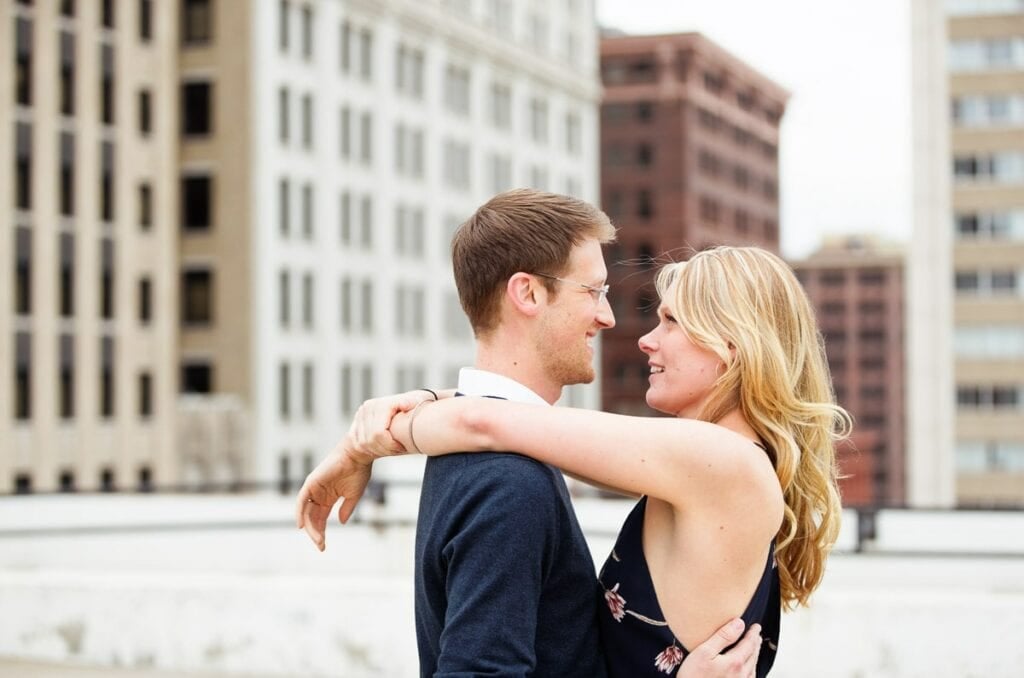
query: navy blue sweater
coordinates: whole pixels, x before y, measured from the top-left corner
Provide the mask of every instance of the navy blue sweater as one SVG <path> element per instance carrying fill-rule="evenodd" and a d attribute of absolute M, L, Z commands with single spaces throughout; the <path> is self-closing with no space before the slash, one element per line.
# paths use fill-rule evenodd
<path fill-rule="evenodd" d="M 601 677 L 606 673 L 597 630 L 598 586 L 590 553 L 577 521 L 560 471 L 520 455 L 501 453 L 452 454 L 427 460 L 416 533 L 415 609 L 421 676 L 468 678 L 472 676 Z"/>

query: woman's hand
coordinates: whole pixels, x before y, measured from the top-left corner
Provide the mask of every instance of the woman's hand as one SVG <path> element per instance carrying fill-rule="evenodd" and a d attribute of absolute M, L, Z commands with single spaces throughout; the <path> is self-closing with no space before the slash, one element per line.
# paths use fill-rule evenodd
<path fill-rule="evenodd" d="M 361 405 L 355 415 L 347 436 L 347 445 L 356 454 L 364 458 L 372 459 L 406 453 L 407 449 L 392 436 L 390 429 L 393 419 L 397 414 L 410 411 L 423 402 L 436 400 L 430 391 L 416 390 L 400 394 L 368 400 Z"/>

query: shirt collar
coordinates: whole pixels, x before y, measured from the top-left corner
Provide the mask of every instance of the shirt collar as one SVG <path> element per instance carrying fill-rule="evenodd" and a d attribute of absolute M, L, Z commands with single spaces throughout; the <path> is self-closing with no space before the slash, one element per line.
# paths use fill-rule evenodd
<path fill-rule="evenodd" d="M 458 392 L 468 396 L 486 396 L 499 397 L 510 401 L 534 404 L 551 405 L 529 388 L 510 378 L 499 374 L 474 368 L 462 368 L 459 373 Z"/>

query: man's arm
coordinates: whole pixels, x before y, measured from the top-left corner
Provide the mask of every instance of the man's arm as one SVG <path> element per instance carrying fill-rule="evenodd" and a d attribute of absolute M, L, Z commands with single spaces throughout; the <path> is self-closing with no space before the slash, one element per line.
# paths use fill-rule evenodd
<path fill-rule="evenodd" d="M 458 500 L 451 513 L 441 518 L 451 525 L 439 553 L 424 553 L 424 560 L 433 559 L 443 573 L 447 607 L 435 678 L 476 675 L 525 676 L 537 670 L 536 639 L 539 607 L 544 584 L 551 569 L 559 539 L 558 500 L 549 471 L 539 464 L 519 457 L 501 455 L 472 465 L 457 492 Z"/>

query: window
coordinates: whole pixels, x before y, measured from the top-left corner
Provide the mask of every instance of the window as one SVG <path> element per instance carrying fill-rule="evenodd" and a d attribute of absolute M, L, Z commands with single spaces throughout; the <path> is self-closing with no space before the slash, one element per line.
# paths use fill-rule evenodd
<path fill-rule="evenodd" d="M 311 149 L 313 145 L 313 100 L 311 95 L 308 94 L 303 96 L 301 105 L 302 109 L 302 144 L 304 148 Z"/>
<path fill-rule="evenodd" d="M 143 492 L 152 492 L 154 488 L 153 484 L 152 471 L 148 466 L 142 466 L 138 472 L 138 491 Z"/>
<path fill-rule="evenodd" d="M 372 118 L 370 112 L 365 112 L 361 115 L 360 122 L 360 160 L 364 165 L 368 165 L 372 162 L 373 152 L 373 131 Z"/>
<path fill-rule="evenodd" d="M 100 417 L 105 418 L 110 418 L 114 416 L 115 403 L 114 358 L 114 341 L 113 337 L 103 336 L 101 340 L 100 387 Z"/>
<path fill-rule="evenodd" d="M 27 210 L 31 209 L 32 203 L 32 128 L 29 123 L 17 122 L 15 126 L 15 144 L 16 148 L 15 165 L 15 205 L 17 209 Z"/>
<path fill-rule="evenodd" d="M 31 313 L 32 265 L 32 232 L 28 228 L 18 227 L 15 231 L 15 266 L 14 305 L 15 315 L 27 315 Z"/>
<path fill-rule="evenodd" d="M 396 91 L 406 95 L 413 99 L 422 100 L 424 93 L 424 76 L 425 58 L 422 50 L 412 48 L 400 43 L 397 48 L 396 69 Z"/>
<path fill-rule="evenodd" d="M 339 43 L 339 68 L 344 73 L 349 73 L 351 66 L 351 60 L 352 32 L 352 27 L 350 23 L 346 21 L 341 24 L 338 45 Z"/>
<path fill-rule="evenodd" d="M 109 28 L 114 28 L 114 0 L 102 0 L 101 9 L 101 22 L 104 27 Z"/>
<path fill-rule="evenodd" d="M 372 78 L 372 56 L 373 40 L 372 33 L 369 29 L 365 29 L 360 32 L 360 74 L 363 80 L 368 81 Z"/>
<path fill-rule="evenodd" d="M 138 290 L 138 316 L 140 324 L 147 325 L 152 321 L 152 281 L 147 275 L 139 279 Z"/>
<path fill-rule="evenodd" d="M 352 305 L 353 301 L 352 294 L 352 281 L 347 277 L 341 279 L 339 295 L 339 307 L 340 323 L 341 329 L 346 332 L 350 331 L 352 326 Z"/>
<path fill-rule="evenodd" d="M 139 416 L 144 419 L 150 418 L 153 413 L 153 399 L 152 376 L 148 371 L 144 371 L 139 374 L 138 389 L 138 408 Z"/>
<path fill-rule="evenodd" d="M 313 8 L 307 5 L 302 8 L 301 14 L 302 22 L 301 28 L 302 30 L 302 54 L 304 59 L 308 61 L 312 59 L 314 48 L 313 25 Z"/>
<path fill-rule="evenodd" d="M 578 156 L 582 149 L 582 143 L 581 120 L 579 114 L 573 113 L 568 113 L 565 118 L 566 140 L 566 151 L 572 155 Z"/>
<path fill-rule="evenodd" d="M 140 134 L 148 137 L 152 130 L 152 117 L 151 92 L 147 89 L 141 89 L 138 94 L 138 111 L 139 119 L 138 121 Z"/>
<path fill-rule="evenodd" d="M 213 272 L 207 269 L 185 270 L 182 275 L 182 322 L 188 326 L 196 325 L 200 326 L 208 325 L 212 322 L 213 284 Z"/>
<path fill-rule="evenodd" d="M 32 490 L 32 484 L 31 475 L 20 473 L 15 475 L 15 494 L 31 494 Z"/>
<path fill-rule="evenodd" d="M 62 31 L 60 35 L 60 45 L 59 104 L 61 114 L 67 116 L 74 115 L 75 105 L 74 99 L 75 91 L 75 38 L 73 33 Z"/>
<path fill-rule="evenodd" d="M 208 43 L 212 38 L 212 25 L 213 21 L 212 0 L 184 0 L 182 7 L 182 36 L 184 45 L 200 45 Z"/>
<path fill-rule="evenodd" d="M 339 396 L 340 411 L 343 416 L 351 416 L 354 412 L 353 383 L 353 370 L 352 365 L 345 363 L 340 367 L 339 382 L 340 392 Z"/>
<path fill-rule="evenodd" d="M 115 474 L 113 470 L 109 468 L 105 468 L 101 471 L 100 484 L 100 488 L 102 492 L 112 492 L 116 490 Z"/>
<path fill-rule="evenodd" d="M 364 195 L 361 201 L 361 244 L 363 248 L 368 249 L 372 248 L 373 242 L 373 203 L 371 195 Z"/>
<path fill-rule="evenodd" d="M 105 237 L 101 241 L 100 252 L 101 256 L 100 267 L 100 308 L 101 318 L 105 320 L 112 320 L 114 316 L 114 240 Z"/>
<path fill-rule="evenodd" d="M 640 143 L 636 149 L 636 161 L 638 166 L 643 167 L 650 167 L 653 163 L 653 158 L 654 152 L 652 146 L 647 143 Z"/>
<path fill-rule="evenodd" d="M 152 189 L 150 183 L 144 182 L 139 185 L 138 189 L 138 217 L 140 227 L 144 230 L 149 230 L 152 225 Z"/>
<path fill-rule="evenodd" d="M 100 171 L 100 217 L 102 221 L 109 222 L 114 221 L 114 208 L 115 204 L 114 193 L 114 145 L 108 141 L 102 141 L 100 151 L 101 166 Z"/>
<path fill-rule="evenodd" d="M 308 329 L 312 329 L 314 324 L 315 291 L 313 275 L 307 273 L 303 277 L 302 291 L 303 301 L 302 311 L 303 317 L 303 325 Z"/>
<path fill-rule="evenodd" d="M 14 366 L 15 378 L 15 390 L 14 415 L 16 420 L 26 420 L 31 418 L 32 410 L 31 373 L 32 355 L 30 334 L 26 332 L 16 332 L 15 337 L 15 362 Z"/>
<path fill-rule="evenodd" d="M 279 35 L 279 47 L 282 52 L 287 52 L 289 45 L 289 19 L 290 9 L 288 0 L 280 0 L 279 5 L 279 15 L 278 19 Z"/>
<path fill-rule="evenodd" d="M 282 328 L 287 328 L 290 324 L 290 272 L 282 269 L 279 273 L 279 318 Z"/>
<path fill-rule="evenodd" d="M 529 112 L 531 139 L 536 142 L 542 144 L 547 142 L 548 136 L 548 106 L 546 101 L 535 97 L 531 99 L 529 107 Z"/>
<path fill-rule="evenodd" d="M 339 120 L 339 150 L 341 158 L 346 159 L 350 158 L 351 154 L 351 111 L 349 107 L 345 106 L 340 109 Z"/>
<path fill-rule="evenodd" d="M 60 0 L 60 14 L 66 17 L 73 18 L 75 14 L 75 0 Z"/>
<path fill-rule="evenodd" d="M 62 419 L 74 418 L 75 404 L 74 392 L 75 388 L 74 379 L 74 336 L 67 334 L 62 334 L 59 338 L 59 387 L 58 416 Z"/>
<path fill-rule="evenodd" d="M 33 45 L 32 22 L 28 19 L 18 16 L 15 20 L 15 53 L 16 57 L 15 90 L 15 100 L 18 105 L 27 106 L 32 106 L 32 81 L 33 77 L 32 58 Z"/>
<path fill-rule="evenodd" d="M 209 394 L 213 392 L 213 366 L 207 362 L 199 361 L 190 361 L 182 364 L 181 377 L 181 393 Z"/>
<path fill-rule="evenodd" d="M 282 420 L 288 420 L 290 416 L 290 366 L 286 361 L 279 364 L 279 414 Z"/>
<path fill-rule="evenodd" d="M 59 491 L 63 493 L 70 493 L 75 491 L 75 483 L 74 472 L 69 470 L 65 470 L 60 472 L 58 480 Z"/>
<path fill-rule="evenodd" d="M 490 110 L 492 123 L 495 128 L 505 130 L 511 129 L 512 105 L 512 97 L 511 88 L 506 85 L 498 83 L 492 83 L 490 100 L 491 104 Z"/>
<path fill-rule="evenodd" d="M 212 84 L 208 82 L 187 82 L 182 85 L 182 132 L 185 137 L 209 135 L 212 131 Z"/>
<path fill-rule="evenodd" d="M 74 262 L 75 256 L 74 235 L 70 233 L 60 233 L 59 240 L 60 269 L 59 274 L 59 310 L 61 317 L 68 318 L 74 316 L 74 301 L 75 279 Z"/>
<path fill-rule="evenodd" d="M 642 219 L 650 219 L 654 213 L 653 201 L 650 191 L 645 189 L 642 189 L 637 192 L 637 216 Z"/>
<path fill-rule="evenodd" d="M 187 231 L 209 230 L 212 225 L 213 180 L 211 176 L 195 175 L 182 178 L 182 208 L 183 228 Z"/>
<path fill-rule="evenodd" d="M 512 188 L 512 160 L 511 156 L 495 153 L 490 155 L 491 192 L 495 194 L 503 192 Z"/>
<path fill-rule="evenodd" d="M 424 244 L 425 244 L 423 211 L 399 204 L 396 208 L 395 233 L 395 245 L 396 253 L 400 255 L 409 255 L 416 258 L 422 258 L 424 253 Z"/>
<path fill-rule="evenodd" d="M 59 140 L 60 152 L 60 215 L 65 216 L 74 216 L 74 173 L 75 149 L 74 136 L 70 133 L 61 131 Z"/>
<path fill-rule="evenodd" d="M 151 41 L 152 37 L 152 0 L 139 0 L 138 9 L 139 33 L 139 37 L 142 42 L 147 43 Z"/>
<path fill-rule="evenodd" d="M 373 292 L 373 284 L 372 280 L 364 280 L 361 285 L 361 329 L 366 334 L 372 333 L 374 321 L 373 311 L 374 307 Z"/>
<path fill-rule="evenodd" d="M 449 139 L 444 142 L 443 151 L 443 159 L 444 163 L 442 174 L 446 186 L 455 189 L 468 190 L 470 186 L 470 147 L 468 143 L 464 143 Z"/>
<path fill-rule="evenodd" d="M 470 115 L 470 73 L 469 69 L 450 64 L 446 67 L 444 87 L 444 102 L 446 110 L 464 117 Z"/>
<path fill-rule="evenodd" d="M 278 94 L 278 121 L 279 139 L 282 144 L 287 144 L 289 139 L 289 121 L 290 95 L 287 87 L 280 87 Z"/>
<path fill-rule="evenodd" d="M 114 90 L 114 56 L 113 47 L 104 43 L 101 47 L 101 78 L 100 87 L 101 120 L 104 124 L 111 125 L 115 123 Z"/>
<path fill-rule="evenodd" d="M 347 191 L 343 191 L 339 197 L 339 239 L 342 245 L 347 245 L 351 244 L 352 236 L 352 227 L 351 229 L 352 219 L 351 194 Z"/>
<path fill-rule="evenodd" d="M 314 392 L 315 394 L 315 380 L 313 368 L 312 364 L 306 363 L 302 367 L 303 401 L 303 413 L 307 419 L 312 419 L 315 415 Z"/>
<path fill-rule="evenodd" d="M 312 184 L 307 183 L 302 186 L 302 224 L 303 234 L 306 239 L 312 239 L 314 232 L 314 189 Z"/>
<path fill-rule="evenodd" d="M 282 235 L 287 236 L 290 231 L 290 181 L 286 178 L 279 179 L 278 190 L 279 216 L 279 230 Z"/>

